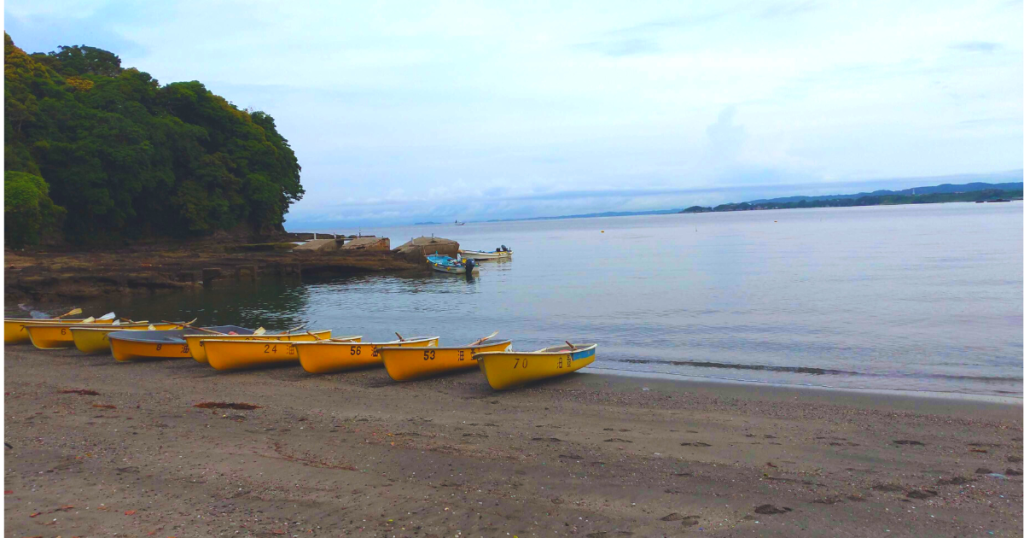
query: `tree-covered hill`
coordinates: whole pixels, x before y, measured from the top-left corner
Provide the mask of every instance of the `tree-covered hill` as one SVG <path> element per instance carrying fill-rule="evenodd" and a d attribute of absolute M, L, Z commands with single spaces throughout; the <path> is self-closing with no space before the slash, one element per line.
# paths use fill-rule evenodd
<path fill-rule="evenodd" d="M 87 46 L 60 47 L 60 52 L 25 54 L 5 32 L 5 240 L 10 247 L 35 243 L 43 238 L 95 243 L 120 239 L 201 237 L 221 230 L 236 233 L 266 233 L 282 229 L 283 218 L 291 203 L 301 199 L 300 166 L 286 139 L 277 132 L 273 117 L 263 112 L 241 110 L 195 81 L 160 85 L 151 75 L 133 68 L 122 68 L 116 54 Z"/>
<path fill-rule="evenodd" d="M 1019 183 L 1015 184 L 1006 184 L 1010 189 L 990 189 L 961 192 L 932 192 L 925 194 L 914 194 L 862 195 L 855 198 L 851 197 L 804 199 L 786 202 L 766 201 L 723 204 L 713 207 L 694 206 L 684 209 L 680 213 L 728 212 L 735 211 L 836 207 L 854 207 L 880 205 L 928 204 L 956 202 L 978 202 L 1014 199 L 1020 199 L 1024 194 Z"/>

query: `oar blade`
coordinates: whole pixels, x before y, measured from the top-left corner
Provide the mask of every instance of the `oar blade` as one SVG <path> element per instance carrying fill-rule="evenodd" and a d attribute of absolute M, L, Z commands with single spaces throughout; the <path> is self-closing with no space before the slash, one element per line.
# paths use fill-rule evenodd
<path fill-rule="evenodd" d="M 68 312 L 59 316 L 58 316 L 53 319 L 61 319 L 68 316 L 77 315 L 82 313 L 82 309 L 76 307 Z"/>
<path fill-rule="evenodd" d="M 494 331 L 494 332 L 487 336 L 479 339 L 470 345 L 473 346 L 478 345 L 490 339 L 495 337 L 499 332 L 500 331 Z"/>

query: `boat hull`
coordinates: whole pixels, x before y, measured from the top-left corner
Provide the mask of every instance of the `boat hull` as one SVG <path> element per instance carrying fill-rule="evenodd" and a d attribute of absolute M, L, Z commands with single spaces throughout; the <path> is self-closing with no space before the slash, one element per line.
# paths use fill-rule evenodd
<path fill-rule="evenodd" d="M 308 340 L 228 340 L 219 339 L 200 340 L 205 350 L 205 356 L 209 365 L 218 370 L 235 370 L 275 364 L 298 363 L 299 359 L 293 344 L 299 341 L 311 341 Z M 359 336 L 349 337 L 354 341 L 360 341 Z M 190 344 L 190 349 L 195 350 L 195 344 Z"/>
<path fill-rule="evenodd" d="M 184 330 L 150 331 L 123 331 L 113 332 L 108 335 L 112 355 L 119 361 L 127 361 L 150 358 L 178 359 L 183 358 L 191 358 L 188 343 L 184 340 L 184 335 L 204 334 L 196 329 L 186 329 Z M 242 334 L 252 334 L 252 329 L 234 326 L 215 326 L 206 329 L 224 333 L 232 331 Z"/>
<path fill-rule="evenodd" d="M 314 336 L 307 333 L 300 333 L 285 335 L 229 335 L 197 334 L 185 335 L 184 338 L 189 345 L 190 353 L 193 358 L 197 361 L 204 364 L 208 363 L 208 355 L 206 351 L 204 342 L 207 340 L 221 340 L 236 341 L 259 340 L 296 341 L 314 341 L 318 339 L 327 339 L 331 338 L 331 330 L 325 330 L 323 331 L 312 331 Z"/>
<path fill-rule="evenodd" d="M 379 353 L 379 347 L 437 347 L 439 337 L 424 337 L 400 341 L 375 343 L 351 342 L 297 342 L 294 346 L 303 369 L 310 373 L 319 374 L 336 372 L 372 366 L 382 365 L 382 360 Z"/>
<path fill-rule="evenodd" d="M 146 358 L 191 358 L 187 344 L 182 338 L 178 341 L 154 342 L 127 341 L 109 337 L 112 355 L 118 361 L 128 361 Z"/>
<path fill-rule="evenodd" d="M 109 353 L 111 348 L 108 334 L 123 330 L 147 330 L 150 324 L 146 324 L 114 326 L 110 327 L 71 327 L 70 331 L 72 336 L 73 344 L 80 352 L 88 354 Z M 153 323 L 154 330 L 173 330 L 177 325 L 165 323 Z"/>
<path fill-rule="evenodd" d="M 473 346 L 451 347 L 441 347 L 420 349 L 409 347 L 380 347 L 378 352 L 390 377 L 396 381 L 406 381 L 424 378 L 452 371 L 478 368 L 477 361 L 472 357 L 477 353 L 506 351 L 511 345 L 510 339 Z"/>
<path fill-rule="evenodd" d="M 592 363 L 596 356 L 596 344 L 579 345 L 575 351 L 569 350 L 567 346 L 562 346 L 565 350 L 550 348 L 536 352 L 514 352 L 480 353 L 475 355 L 481 370 L 485 375 L 491 387 L 496 390 L 502 390 L 545 379 L 559 376 L 574 372 Z"/>
<path fill-rule="evenodd" d="M 40 320 L 32 318 L 27 318 L 23 319 L 4 319 L 4 344 L 22 344 L 30 342 L 30 338 L 25 326 L 30 325 L 53 324 L 79 324 L 82 320 L 67 319 L 69 320 Z M 90 323 L 103 324 L 109 324 L 113 323 L 113 319 L 109 320 L 96 320 Z"/>
<path fill-rule="evenodd" d="M 459 252 L 463 258 L 467 258 L 477 260 L 487 260 L 510 259 L 512 256 L 512 251 L 501 251 L 487 252 L 467 250 L 460 250 Z"/>
<path fill-rule="evenodd" d="M 462 266 L 450 266 L 433 263 L 430 263 L 432 269 L 438 272 L 449 274 L 466 274 L 466 267 Z M 474 266 L 473 271 L 475 273 L 479 273 L 479 268 Z"/>
<path fill-rule="evenodd" d="M 25 324 L 24 328 L 27 333 L 32 344 L 39 349 L 52 349 L 70 347 L 74 346 L 73 335 L 71 329 L 77 327 L 88 327 L 93 326 L 96 322 L 91 322 L 86 324 L 80 323 L 59 323 L 33 324 Z M 111 326 L 113 320 L 109 320 L 109 323 L 101 325 Z M 146 328 L 145 324 L 141 328 Z"/>

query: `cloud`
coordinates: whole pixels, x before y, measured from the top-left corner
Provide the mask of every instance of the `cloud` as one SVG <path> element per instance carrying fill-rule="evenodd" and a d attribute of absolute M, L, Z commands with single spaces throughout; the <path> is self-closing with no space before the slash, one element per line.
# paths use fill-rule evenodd
<path fill-rule="evenodd" d="M 991 53 L 1003 47 L 1002 44 L 993 42 L 981 41 L 967 41 L 950 45 L 951 49 L 964 52 L 981 53 Z"/>
<path fill-rule="evenodd" d="M 734 105 L 730 105 L 721 110 L 718 116 L 717 121 L 706 128 L 706 132 L 710 145 L 710 153 L 713 165 L 725 165 L 735 162 L 747 139 L 747 133 L 745 127 L 734 122 L 737 109 Z"/>
<path fill-rule="evenodd" d="M 779 3 L 771 5 L 764 9 L 760 13 L 760 17 L 767 19 L 789 17 L 799 15 L 819 9 L 820 5 L 815 1 L 810 0 L 801 2 Z"/>
<path fill-rule="evenodd" d="M 678 30 L 698 27 L 722 19 L 728 15 L 728 10 L 710 13 L 692 14 L 684 16 L 655 18 L 642 23 L 620 27 L 605 31 L 605 35 L 614 36 L 657 33 L 674 30 Z"/>
<path fill-rule="evenodd" d="M 660 52 L 661 48 L 659 44 L 655 41 L 647 39 L 626 39 L 620 40 L 597 41 L 575 45 L 576 48 L 598 53 L 606 56 L 615 57 L 649 54 Z"/>

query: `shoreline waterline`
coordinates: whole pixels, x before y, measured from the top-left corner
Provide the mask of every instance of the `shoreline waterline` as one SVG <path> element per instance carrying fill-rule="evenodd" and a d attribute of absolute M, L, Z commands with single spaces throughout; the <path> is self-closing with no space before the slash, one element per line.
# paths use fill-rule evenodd
<path fill-rule="evenodd" d="M 823 394 L 876 395 L 890 397 L 904 397 L 908 399 L 935 400 L 955 402 L 987 403 L 1011 406 L 1024 406 L 1024 394 L 1019 397 L 969 393 L 886 389 L 836 387 L 808 384 L 792 384 L 755 380 L 743 380 L 683 374 L 621 370 L 592 366 L 577 373 L 622 378 L 648 379 L 688 385 L 706 385 L 710 386 L 721 385 L 738 387 L 763 388 L 797 391 L 811 391 Z"/>

